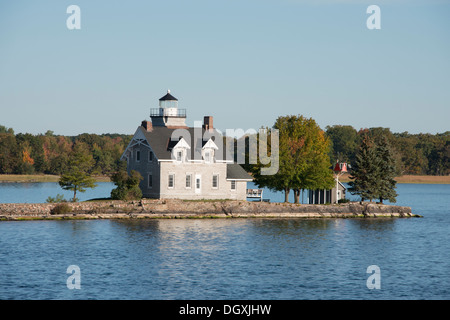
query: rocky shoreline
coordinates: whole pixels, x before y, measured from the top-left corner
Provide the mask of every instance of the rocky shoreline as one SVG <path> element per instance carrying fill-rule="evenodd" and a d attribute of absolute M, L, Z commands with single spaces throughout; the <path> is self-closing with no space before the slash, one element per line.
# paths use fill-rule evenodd
<path fill-rule="evenodd" d="M 139 201 L 93 201 L 74 203 L 67 203 L 71 211 L 63 214 L 52 214 L 52 210 L 57 204 L 44 203 L 34 204 L 0 204 L 0 221 L 19 220 L 55 220 L 78 219 L 138 219 L 189 218 L 358 218 L 397 217 L 401 218 L 410 217 L 421 217 L 412 213 L 411 207 L 368 203 L 361 203 L 357 202 L 334 205 L 319 205 L 239 201 L 228 200 L 224 201 L 218 201 L 154 200 L 146 199 Z"/>

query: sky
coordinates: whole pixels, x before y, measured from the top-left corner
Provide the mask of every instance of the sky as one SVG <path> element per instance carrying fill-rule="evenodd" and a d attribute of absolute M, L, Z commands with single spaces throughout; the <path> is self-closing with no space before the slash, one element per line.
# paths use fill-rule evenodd
<path fill-rule="evenodd" d="M 257 129 L 263 126 L 271 127 L 279 116 L 300 115 L 316 120 L 321 128 L 334 125 L 350 125 L 357 129 L 375 127 L 390 128 L 392 132 L 429 133 L 442 133 L 450 130 L 450 0 L 374 0 L 368 1 L 346 0 L 171 0 L 158 1 L 54 0 L 0 0 L 0 124 L 21 133 L 42 134 L 49 130 L 62 135 L 115 133 L 132 134 L 143 120 L 149 120 L 150 108 L 158 108 L 158 100 L 169 90 L 179 101 L 179 107 L 187 110 L 187 125 L 192 126 L 206 115 L 214 117 L 214 126 L 219 129 Z M 369 5 L 379 5 L 381 29 L 368 29 L 366 21 L 372 14 L 366 12 Z M 66 21 L 72 15 L 66 11 L 71 4 L 80 7 L 80 29 L 68 29 Z"/>

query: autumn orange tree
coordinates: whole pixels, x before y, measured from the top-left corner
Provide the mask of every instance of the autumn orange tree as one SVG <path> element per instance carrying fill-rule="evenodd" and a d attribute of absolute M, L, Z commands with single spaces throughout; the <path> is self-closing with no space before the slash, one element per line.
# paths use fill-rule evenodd
<path fill-rule="evenodd" d="M 271 176 L 265 176 L 261 175 L 261 167 L 264 167 L 259 163 L 252 167 L 252 171 L 256 184 L 260 187 L 267 187 L 270 189 L 285 192 L 285 202 L 288 202 L 289 194 L 292 189 L 294 192 L 294 202 L 299 204 L 299 198 L 301 190 L 308 189 L 312 190 L 333 188 L 334 183 L 329 156 L 330 146 L 330 142 L 313 118 L 308 119 L 300 115 L 298 116 L 283 116 L 278 118 L 273 127 L 279 131 L 279 169 L 277 173 Z"/>

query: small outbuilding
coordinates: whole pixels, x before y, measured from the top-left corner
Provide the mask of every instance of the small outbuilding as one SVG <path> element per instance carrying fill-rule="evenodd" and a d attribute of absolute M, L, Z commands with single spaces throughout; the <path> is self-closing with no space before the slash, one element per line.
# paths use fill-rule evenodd
<path fill-rule="evenodd" d="M 338 201 L 345 198 L 347 188 L 340 182 L 337 182 L 338 187 L 337 191 L 335 186 L 332 190 L 308 190 L 308 204 L 329 204 L 338 203 Z"/>

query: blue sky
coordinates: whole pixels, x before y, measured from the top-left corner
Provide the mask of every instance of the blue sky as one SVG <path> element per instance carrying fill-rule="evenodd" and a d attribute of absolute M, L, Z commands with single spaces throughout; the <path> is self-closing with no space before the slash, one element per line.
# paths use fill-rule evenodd
<path fill-rule="evenodd" d="M 133 133 L 142 120 L 149 119 L 149 112 L 168 89 L 179 99 L 179 106 L 188 110 L 187 124 L 191 126 L 205 115 L 214 116 L 214 126 L 222 130 L 236 128 L 246 129 L 272 125 L 278 116 L 300 114 L 315 119 L 323 129 L 326 125 L 347 124 L 359 129 L 369 127 L 388 127 L 394 132 L 433 133 L 450 131 L 450 1 L 414 0 L 409 1 L 247 0 L 82 1 L 82 0 L 0 1 L 0 125 L 13 128 L 15 132 L 44 133 L 50 129 L 57 134 L 74 135 L 85 133 Z M 366 26 L 367 8 L 371 3 L 381 7 L 381 30 L 369 30 Z M 81 30 L 70 30 L 66 27 L 67 7 L 73 3 L 81 8 Z"/>

